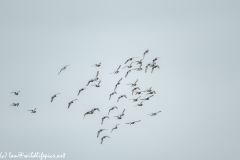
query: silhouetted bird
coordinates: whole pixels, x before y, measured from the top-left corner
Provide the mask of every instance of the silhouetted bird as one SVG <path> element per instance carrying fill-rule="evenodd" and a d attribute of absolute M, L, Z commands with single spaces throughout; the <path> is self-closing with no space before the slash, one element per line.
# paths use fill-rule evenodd
<path fill-rule="evenodd" d="M 67 66 L 71 66 L 69 65 L 67 65 L 63 67 L 58 74 L 58 76 L 61 72 L 61 71 L 65 70 Z"/>
<path fill-rule="evenodd" d="M 55 97 L 57 97 L 58 94 L 61 94 L 59 93 L 56 94 L 51 97 L 51 103 Z"/>

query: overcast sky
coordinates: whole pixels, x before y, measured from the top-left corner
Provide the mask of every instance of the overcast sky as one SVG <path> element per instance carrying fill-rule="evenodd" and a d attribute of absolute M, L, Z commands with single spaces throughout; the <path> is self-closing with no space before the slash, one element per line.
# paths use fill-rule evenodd
<path fill-rule="evenodd" d="M 51 0 L 53 1 L 1 0 L 0 5 L 0 71 L 1 75 L 0 106 L 0 152 L 41 152 L 53 154 L 59 154 L 66 153 L 66 160 L 114 160 L 162 160 L 235 160 L 240 159 L 239 151 L 240 145 L 240 103 L 239 99 L 240 87 L 240 57 L 239 50 L 240 24 L 239 20 L 240 12 L 240 2 L 236 0 L 225 0 L 221 1 L 213 0 L 171 0 L 127 0 L 115 1 L 105 0 L 97 1 Z M 147 73 L 134 71 L 124 78 L 127 69 L 121 69 L 119 74 L 108 74 L 117 69 L 119 65 L 125 66 L 124 62 L 131 57 L 137 57 L 141 59 L 146 49 L 150 49 L 143 61 L 143 68 L 156 57 L 162 57 L 156 62 L 160 67 L 151 74 L 149 69 Z M 135 103 L 129 100 L 138 96 L 131 96 L 131 87 L 125 84 L 136 82 L 137 78 L 141 91 L 150 87 L 158 93 L 148 101 L 144 102 L 142 107 L 134 107 Z M 78 90 L 85 86 L 89 80 L 95 77 L 98 70 L 101 81 L 101 88 L 90 86 L 77 97 Z M 124 77 L 117 89 L 117 94 L 109 101 L 109 94 L 114 90 L 114 86 L 121 77 Z M 116 105 L 120 109 L 110 112 L 110 119 L 106 119 L 101 126 L 101 118 L 107 114 L 109 109 Z M 83 114 L 93 108 L 100 108 L 100 111 L 88 116 L 83 119 Z M 117 120 L 115 116 L 120 114 L 126 108 L 125 115 L 122 120 Z M 141 119 L 141 122 L 131 126 L 124 123 Z M 121 99 L 117 104 L 117 97 L 125 93 L 128 99 Z M 102 128 L 108 129 L 97 138 L 97 131 Z M 105 135 L 111 136 L 101 144 L 99 139 Z M 62 93 L 51 103 L 51 96 L 57 93 Z M 162 110 L 160 114 L 152 117 L 147 114 Z M 68 101 L 78 98 L 68 110 Z M 69 64 L 71 65 L 58 76 L 61 68 Z M 37 114 L 32 114 L 26 110 L 37 108 Z M 101 68 L 91 67 L 94 63 L 102 63 Z M 109 133 L 116 124 L 120 124 L 117 130 Z M 21 103 L 18 107 L 8 106 L 12 103 Z M 14 91 L 21 91 L 18 96 L 9 93 Z"/>

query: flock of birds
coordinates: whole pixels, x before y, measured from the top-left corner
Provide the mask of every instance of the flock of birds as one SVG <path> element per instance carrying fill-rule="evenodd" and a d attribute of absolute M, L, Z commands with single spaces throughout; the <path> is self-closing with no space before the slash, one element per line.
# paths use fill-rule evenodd
<path fill-rule="evenodd" d="M 143 106 L 143 102 L 146 101 L 150 100 L 150 98 L 152 98 L 156 92 L 152 90 L 152 86 L 148 89 L 141 91 L 137 83 L 138 79 L 133 83 L 126 84 L 132 87 L 133 87 L 131 95 L 141 95 L 145 92 L 148 97 L 140 99 L 142 97 L 140 96 L 136 97 L 138 98 L 128 99 L 134 102 L 135 102 L 142 101 L 134 106 Z M 125 64 L 130 63 L 129 65 L 123 67 L 122 69 L 126 69 L 124 68 L 130 69 L 125 73 L 125 77 L 126 79 L 130 72 L 134 70 L 138 71 L 142 71 L 143 69 L 142 67 L 145 56 L 149 51 L 150 50 L 146 50 L 143 54 L 143 59 L 134 61 L 134 59 L 139 58 L 137 57 L 132 57 L 126 60 Z M 92 85 L 90 86 L 100 87 L 101 80 L 98 78 L 99 72 L 98 70 L 96 76 L 92 79 L 90 79 L 86 85 L 87 86 Z M 160 69 L 159 65 L 156 64 L 156 61 L 162 57 L 157 57 L 153 59 L 151 63 L 148 63 L 145 67 L 145 74 L 150 66 L 152 68 L 151 73 L 153 73 L 154 69 L 158 68 Z M 111 100 L 111 97 L 118 93 L 116 91 L 118 87 L 121 83 L 122 79 L 123 78 L 119 79 L 115 86 L 113 91 L 109 96 L 109 100 Z M 101 124 L 102 126 L 103 124 L 105 119 L 109 119 L 110 112 L 119 108 L 116 106 L 114 106 L 109 109 L 108 114 L 107 116 L 102 117 Z M 83 116 L 83 118 L 88 115 L 94 114 L 95 111 L 101 112 L 99 108 L 94 108 L 91 110 L 86 112 Z M 120 115 L 114 116 L 115 117 L 120 120 L 122 119 L 125 114 L 125 108 Z M 109 73 L 112 74 L 118 74 L 120 71 L 121 66 L 120 64 L 116 71 Z M 122 98 L 127 98 L 127 95 L 123 94 L 125 95 L 120 95 L 117 100 L 118 103 Z M 70 108 L 71 104 L 72 104 L 79 99 L 74 99 L 68 103 L 68 108 Z M 77 95 L 79 96 L 81 92 L 87 89 L 88 88 L 84 87 L 79 90 Z M 51 97 L 51 102 L 53 102 L 59 93 L 55 94 Z M 152 113 L 146 115 L 155 116 L 162 111 L 159 111 Z M 97 138 L 99 137 L 100 133 L 108 129 L 100 129 L 97 133 Z M 142 120 L 138 120 L 136 121 L 125 123 L 131 125 L 132 125 L 136 123 L 141 121 Z M 63 71 L 70 65 L 66 65 L 59 71 L 58 75 Z M 116 124 L 114 128 L 111 129 L 111 133 L 115 130 L 117 129 L 120 124 Z M 101 67 L 101 61 L 100 63 L 92 65 L 92 67 Z M 100 143 L 102 144 L 104 139 L 107 138 L 111 138 L 108 136 L 103 136 Z M 16 92 L 12 92 L 9 94 L 13 94 L 17 96 L 19 95 L 20 91 Z M 36 107 L 35 109 L 29 110 L 27 110 L 31 112 L 29 113 L 36 113 Z M 19 103 L 13 103 L 9 106 L 19 106 Z M 140 65 L 136 68 L 132 70 L 134 62 L 136 65 Z M 96 85 L 91 83 L 96 82 Z"/>

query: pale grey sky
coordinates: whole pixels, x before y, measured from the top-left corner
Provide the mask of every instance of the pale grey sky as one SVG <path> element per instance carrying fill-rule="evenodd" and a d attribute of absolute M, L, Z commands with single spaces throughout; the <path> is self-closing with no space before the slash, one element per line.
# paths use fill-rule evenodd
<path fill-rule="evenodd" d="M 77 160 L 81 159 L 120 160 L 156 160 L 160 159 L 169 160 L 238 160 L 240 144 L 240 109 L 239 105 L 240 77 L 239 31 L 240 1 L 227 1 L 205 0 L 201 1 L 189 0 L 178 1 L 156 0 L 108 1 L 110 0 L 94 1 L 53 0 L 49 1 L 27 1 L 1 0 L 0 5 L 0 71 L 1 75 L 0 108 L 1 125 L 0 140 L 0 152 L 41 152 L 55 154 L 66 153 L 66 160 Z M 125 75 L 126 70 L 121 69 L 119 74 L 115 75 L 108 74 L 131 57 L 141 57 L 146 48 L 150 50 L 143 62 L 144 67 L 156 57 L 162 57 L 156 62 L 162 67 L 153 73 L 131 72 L 127 78 L 123 78 L 122 83 L 117 90 L 118 94 L 113 96 L 111 101 L 107 100 L 118 80 Z M 138 84 L 142 90 L 152 87 L 157 93 L 150 101 L 144 102 L 144 107 L 132 107 L 136 104 L 123 98 L 119 103 L 115 103 L 118 96 L 125 93 L 131 99 L 131 87 L 125 84 L 135 82 L 139 78 Z M 78 90 L 85 86 L 90 79 L 94 77 L 98 69 L 101 81 L 101 88 L 91 87 L 77 96 Z M 111 139 L 105 139 L 103 145 L 100 145 L 100 138 L 96 139 L 97 131 L 102 128 L 108 128 L 99 136 L 108 135 Z M 109 109 L 116 104 L 119 108 L 111 112 L 110 117 L 101 126 L 101 117 L 107 115 Z M 83 114 L 95 107 L 100 108 L 101 112 L 88 116 L 83 121 Z M 124 118 L 119 121 L 114 116 L 120 114 L 125 107 L 126 111 Z M 163 111 L 157 116 L 153 117 L 145 115 L 159 110 Z M 142 122 L 129 126 L 124 123 L 140 119 Z M 51 96 L 58 92 L 62 93 L 50 104 Z M 68 110 L 68 101 L 79 98 Z M 94 64 L 102 61 L 102 65 L 99 69 L 90 66 Z M 110 130 L 118 123 L 122 124 L 112 134 Z M 72 64 L 59 75 L 59 70 L 67 64 Z M 19 107 L 9 107 L 10 103 L 20 102 Z M 19 96 L 14 96 L 9 92 L 21 90 Z M 32 114 L 26 110 L 37 108 L 37 114 Z"/>

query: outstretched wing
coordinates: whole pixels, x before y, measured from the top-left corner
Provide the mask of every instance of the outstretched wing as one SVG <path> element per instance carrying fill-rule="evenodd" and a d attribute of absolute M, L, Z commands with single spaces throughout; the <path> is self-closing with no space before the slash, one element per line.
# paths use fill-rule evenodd
<path fill-rule="evenodd" d="M 54 97 L 53 95 L 51 98 L 51 103 L 53 101 Z"/>
<path fill-rule="evenodd" d="M 136 84 L 138 82 L 138 78 L 137 81 L 133 84 Z"/>
<path fill-rule="evenodd" d="M 62 68 L 58 74 L 59 75 L 63 69 Z"/>
<path fill-rule="evenodd" d="M 147 72 L 148 66 L 148 64 L 145 69 L 145 74 Z"/>
<path fill-rule="evenodd" d="M 120 65 L 117 70 L 119 70 L 121 66 L 122 65 Z"/>
<path fill-rule="evenodd" d="M 119 83 L 122 79 L 122 78 L 117 82 Z"/>
<path fill-rule="evenodd" d="M 96 78 L 98 77 L 99 71 L 97 71 Z"/>

